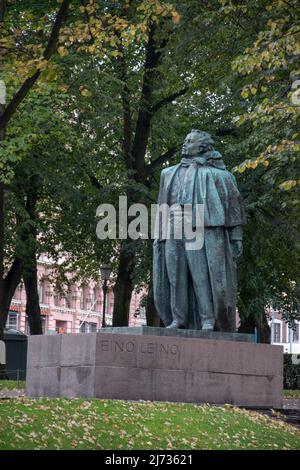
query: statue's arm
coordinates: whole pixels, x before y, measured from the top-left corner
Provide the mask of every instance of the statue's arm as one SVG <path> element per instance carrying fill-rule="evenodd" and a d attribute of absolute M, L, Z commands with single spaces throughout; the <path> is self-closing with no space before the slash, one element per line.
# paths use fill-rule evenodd
<path fill-rule="evenodd" d="M 235 176 L 229 172 L 230 177 L 231 179 L 231 183 L 233 183 L 235 198 L 234 197 L 235 204 L 239 206 L 240 220 L 240 224 L 229 228 L 229 234 L 230 242 L 232 250 L 233 258 L 237 258 L 242 255 L 243 249 L 243 244 L 242 242 L 243 238 L 242 223 L 245 222 L 245 218 L 242 200 L 239 192 Z M 238 192 L 238 198 L 236 195 Z"/>
<path fill-rule="evenodd" d="M 242 237 L 242 227 L 240 224 L 239 226 L 231 227 L 229 230 L 229 237 L 233 255 L 233 258 L 237 258 L 241 255 L 243 250 Z"/>
<path fill-rule="evenodd" d="M 156 245 L 159 243 L 160 239 L 161 230 L 160 223 L 159 209 L 163 199 L 162 195 L 164 188 L 164 173 L 162 170 L 160 177 L 160 185 L 158 197 L 157 208 L 155 223 L 154 238 L 154 245 Z"/>
<path fill-rule="evenodd" d="M 162 202 L 162 198 L 163 200 L 162 196 L 164 189 L 164 171 L 162 170 L 160 177 L 160 185 L 158 199 L 158 204 L 159 206 Z"/>

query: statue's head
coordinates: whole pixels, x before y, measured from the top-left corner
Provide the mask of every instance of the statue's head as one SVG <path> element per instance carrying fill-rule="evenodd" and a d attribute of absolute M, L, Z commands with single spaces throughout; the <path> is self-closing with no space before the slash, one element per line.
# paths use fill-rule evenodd
<path fill-rule="evenodd" d="M 195 156 L 213 148 L 214 141 L 213 140 L 209 133 L 195 129 L 192 129 L 190 133 L 186 137 L 183 144 L 182 149 L 182 155 L 185 155 L 189 157 Z"/>

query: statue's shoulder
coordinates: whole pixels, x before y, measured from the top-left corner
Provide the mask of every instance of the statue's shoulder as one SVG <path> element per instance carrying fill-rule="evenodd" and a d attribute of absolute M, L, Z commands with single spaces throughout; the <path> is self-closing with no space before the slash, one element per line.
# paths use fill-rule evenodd
<path fill-rule="evenodd" d="M 172 174 L 177 170 L 180 165 L 181 164 L 177 164 L 169 167 L 164 168 L 161 172 L 161 175 L 167 176 Z"/>
<path fill-rule="evenodd" d="M 214 168 L 213 173 L 213 177 L 214 181 L 218 188 L 219 187 L 226 187 L 228 191 L 233 192 L 234 192 L 238 191 L 238 187 L 237 182 L 235 176 L 231 172 L 226 169 L 222 169 Z"/>
<path fill-rule="evenodd" d="M 227 179 L 235 180 L 235 177 L 233 173 L 226 169 L 227 170 L 224 170 L 225 177 L 229 178 Z"/>
<path fill-rule="evenodd" d="M 231 184 L 236 184 L 236 179 L 234 175 L 229 170 L 225 169 L 216 169 L 216 174 L 221 178 L 227 182 Z"/>

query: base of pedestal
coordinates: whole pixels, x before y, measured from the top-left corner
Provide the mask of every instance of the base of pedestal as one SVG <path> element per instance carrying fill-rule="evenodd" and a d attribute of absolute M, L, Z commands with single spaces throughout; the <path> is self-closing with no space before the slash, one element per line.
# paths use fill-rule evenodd
<path fill-rule="evenodd" d="M 94 333 L 33 336 L 29 337 L 26 388 L 26 395 L 33 397 L 90 397 L 132 400 L 146 400 L 222 404 L 226 403 L 239 406 L 267 407 L 280 408 L 282 404 L 283 366 L 283 352 L 282 347 L 236 340 L 212 339 L 179 336 L 166 333 L 166 335 L 132 334 L 125 332 L 109 332 L 107 328 L 105 332 Z"/>

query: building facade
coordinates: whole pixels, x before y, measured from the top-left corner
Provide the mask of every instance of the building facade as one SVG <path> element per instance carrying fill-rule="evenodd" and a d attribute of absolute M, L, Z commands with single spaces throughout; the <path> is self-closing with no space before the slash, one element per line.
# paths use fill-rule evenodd
<path fill-rule="evenodd" d="M 85 284 L 72 284 L 70 277 L 68 290 L 63 294 L 56 291 L 51 279 L 53 263 L 45 256 L 41 256 L 38 265 L 39 293 L 43 332 L 46 334 L 63 333 L 95 332 L 101 328 L 103 315 L 103 292 L 100 283 L 96 284 L 93 280 Z M 24 285 L 20 284 L 15 293 L 12 301 L 7 321 L 6 327 L 20 331 L 29 335 L 29 326 L 25 311 L 26 305 L 26 295 Z M 146 323 L 145 314 L 145 309 L 140 305 L 142 294 L 134 292 L 131 300 L 129 320 L 129 326 L 138 326 Z M 113 292 L 109 288 L 107 296 L 106 303 L 105 322 L 107 326 L 112 325 L 112 316 L 114 301 Z"/>
<path fill-rule="evenodd" d="M 297 355 L 300 354 L 300 339 L 299 335 L 300 331 L 300 322 L 296 320 L 294 329 L 290 328 L 284 320 L 279 312 L 272 310 L 271 309 L 270 314 L 269 324 L 271 329 L 271 344 L 283 346 L 285 353 L 289 353 Z"/>

